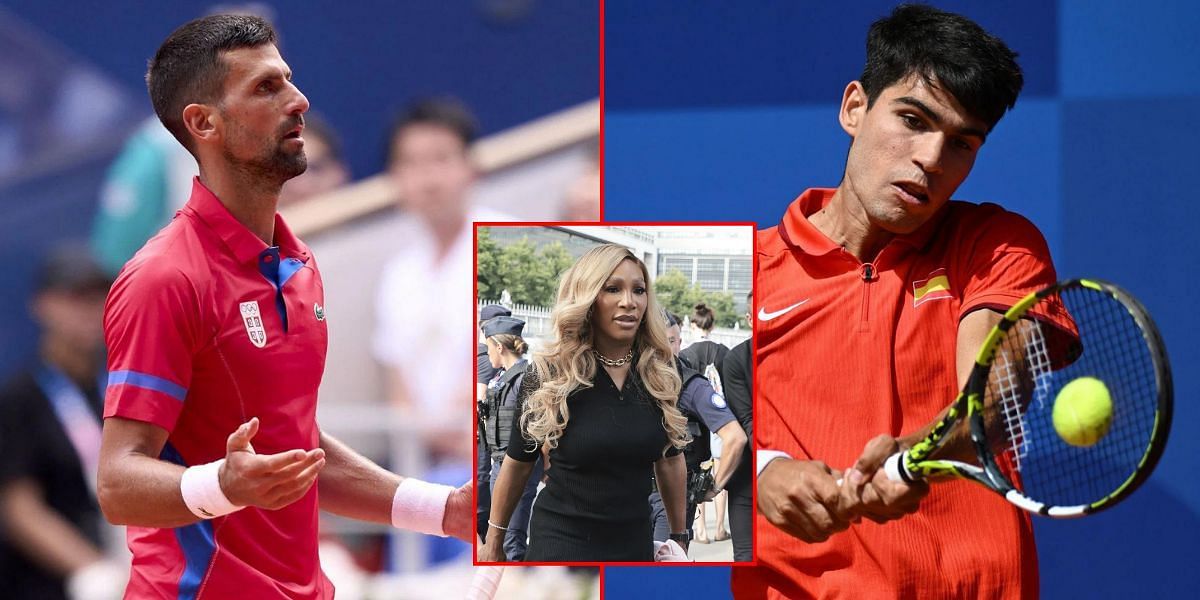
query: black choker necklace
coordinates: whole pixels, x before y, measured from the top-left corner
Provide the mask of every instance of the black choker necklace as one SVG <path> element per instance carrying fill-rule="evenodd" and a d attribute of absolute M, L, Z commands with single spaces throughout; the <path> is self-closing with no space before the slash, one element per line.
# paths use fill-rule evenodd
<path fill-rule="evenodd" d="M 622 366 L 630 362 L 633 356 L 633 349 L 631 346 L 628 352 L 624 357 L 617 359 L 610 359 L 594 349 L 591 350 L 592 354 L 601 362 L 605 365 L 611 367 L 617 367 Z"/>

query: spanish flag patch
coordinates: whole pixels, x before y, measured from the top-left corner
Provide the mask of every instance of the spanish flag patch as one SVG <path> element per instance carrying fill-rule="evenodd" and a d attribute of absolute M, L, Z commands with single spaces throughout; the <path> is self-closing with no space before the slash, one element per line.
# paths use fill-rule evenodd
<path fill-rule="evenodd" d="M 927 278 L 922 280 L 913 281 L 914 297 L 914 307 L 915 307 L 927 301 L 939 299 L 948 299 L 952 297 L 950 289 L 950 285 L 944 268 L 931 272 Z"/>

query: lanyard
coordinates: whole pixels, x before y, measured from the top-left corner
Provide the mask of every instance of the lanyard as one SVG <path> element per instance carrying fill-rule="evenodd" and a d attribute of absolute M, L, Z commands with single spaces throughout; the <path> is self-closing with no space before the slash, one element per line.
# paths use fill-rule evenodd
<path fill-rule="evenodd" d="M 59 370 L 49 365 L 44 364 L 35 375 L 35 380 L 48 399 L 62 427 L 78 456 L 91 492 L 95 496 L 101 437 L 101 423 L 88 405 L 87 399 L 79 387 Z M 105 389 L 108 374 L 102 373 L 99 377 L 100 390 Z"/>

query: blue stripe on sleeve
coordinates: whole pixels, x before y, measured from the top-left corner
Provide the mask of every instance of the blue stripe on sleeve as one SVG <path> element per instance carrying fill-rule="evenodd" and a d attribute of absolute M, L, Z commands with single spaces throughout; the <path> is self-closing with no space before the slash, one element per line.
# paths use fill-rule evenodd
<path fill-rule="evenodd" d="M 160 392 L 168 395 L 180 401 L 184 400 L 187 392 L 186 388 L 162 378 L 147 374 L 134 371 L 125 370 L 109 372 L 108 387 L 124 384 Z"/>

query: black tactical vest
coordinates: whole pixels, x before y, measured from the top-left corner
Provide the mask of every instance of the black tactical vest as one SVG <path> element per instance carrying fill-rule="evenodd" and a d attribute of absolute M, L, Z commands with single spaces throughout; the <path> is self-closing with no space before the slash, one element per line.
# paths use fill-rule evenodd
<path fill-rule="evenodd" d="M 498 458 L 504 454 L 509 443 L 514 414 L 517 409 L 517 399 L 524 373 L 529 365 L 528 361 L 522 360 L 506 370 L 495 387 L 489 388 L 486 399 L 489 407 L 488 417 L 484 425 L 484 439 L 493 458 Z"/>

